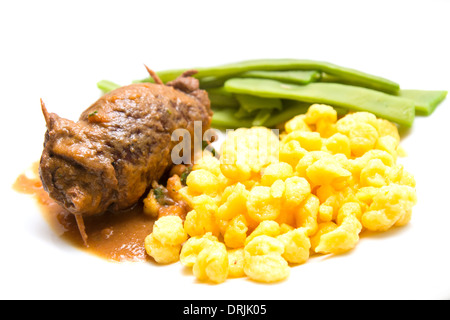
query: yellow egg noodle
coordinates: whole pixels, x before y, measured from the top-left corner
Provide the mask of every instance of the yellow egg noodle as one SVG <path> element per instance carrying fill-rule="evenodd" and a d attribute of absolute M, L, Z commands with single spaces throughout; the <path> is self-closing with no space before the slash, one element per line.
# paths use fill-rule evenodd
<path fill-rule="evenodd" d="M 192 208 L 184 221 L 178 216 L 163 216 L 156 221 L 152 232 L 145 240 L 145 249 L 157 262 L 166 264 L 180 261 L 185 267 L 192 267 L 193 273 L 199 280 L 220 283 L 229 278 L 243 277 L 262 282 L 280 281 L 289 277 L 291 266 L 305 263 L 312 254 L 338 254 L 355 248 L 362 230 L 385 231 L 392 227 L 405 225 L 410 220 L 412 209 L 416 202 L 415 179 L 397 161 L 400 139 L 396 125 L 366 112 L 351 113 L 338 120 L 336 111 L 331 106 L 316 104 L 310 107 L 306 114 L 296 116 L 285 124 L 284 131 L 278 136 L 271 130 L 264 127 L 240 128 L 228 134 L 222 146 L 220 160 L 207 151 L 193 168 L 179 194 Z"/>

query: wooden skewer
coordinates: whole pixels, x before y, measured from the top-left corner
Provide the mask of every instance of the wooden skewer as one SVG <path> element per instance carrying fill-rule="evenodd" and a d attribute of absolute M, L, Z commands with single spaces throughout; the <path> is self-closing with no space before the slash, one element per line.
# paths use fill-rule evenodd
<path fill-rule="evenodd" d="M 88 247 L 89 247 L 88 242 L 87 243 L 88 238 L 87 234 L 85 230 L 85 226 L 83 218 L 80 214 L 75 214 L 75 216 L 78 228 L 82 238 L 85 246 Z"/>
<path fill-rule="evenodd" d="M 144 64 L 145 68 L 146 68 L 150 75 L 157 84 L 161 84 L 163 85 L 164 83 L 162 81 L 154 71 L 149 68 Z"/>
<path fill-rule="evenodd" d="M 50 129 L 50 119 L 49 114 L 43 101 L 42 98 L 40 99 L 41 107 L 42 111 L 46 122 L 47 128 Z"/>

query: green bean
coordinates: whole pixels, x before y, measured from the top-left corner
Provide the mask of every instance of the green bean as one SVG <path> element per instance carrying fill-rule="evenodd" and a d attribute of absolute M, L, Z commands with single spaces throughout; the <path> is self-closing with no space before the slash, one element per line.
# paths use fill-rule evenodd
<path fill-rule="evenodd" d="M 260 78 L 277 80 L 283 82 L 287 83 L 306 84 L 318 80 L 321 76 L 321 72 L 314 70 L 299 70 L 277 71 L 267 71 L 256 70 L 252 71 L 248 71 L 241 74 L 237 75 L 237 77 L 250 78 Z"/>
<path fill-rule="evenodd" d="M 199 79 L 200 87 L 200 88 L 204 89 L 208 89 L 213 88 L 222 87 L 226 80 L 227 80 L 231 77 L 205 77 Z"/>
<path fill-rule="evenodd" d="M 305 114 L 310 106 L 312 104 L 299 101 L 291 100 L 283 100 L 283 107 L 281 111 L 274 112 L 270 118 L 264 123 L 265 126 L 270 127 L 274 127 L 291 119 L 296 116 L 300 114 Z"/>
<path fill-rule="evenodd" d="M 429 115 L 433 113 L 436 108 L 445 98 L 447 94 L 447 91 L 442 91 L 420 90 L 400 90 L 398 96 L 404 98 L 411 99 L 414 103 L 417 114 L 425 115 Z"/>
<path fill-rule="evenodd" d="M 271 117 L 264 123 L 265 126 L 270 127 L 275 127 L 289 120 L 298 115 L 306 113 L 311 105 L 311 103 L 309 103 L 293 100 L 283 100 L 283 107 L 281 111 L 277 111 L 272 113 Z M 344 108 L 338 107 L 333 107 L 337 112 L 338 116 L 343 116 L 347 114 L 348 110 Z"/>
<path fill-rule="evenodd" d="M 108 80 L 102 80 L 98 82 L 97 81 L 97 86 L 103 93 L 104 94 L 109 92 L 120 87 L 121 86 L 117 84 Z"/>
<path fill-rule="evenodd" d="M 250 117 L 254 117 L 258 111 L 259 110 L 256 110 L 252 112 L 247 111 L 243 106 L 240 106 L 238 110 L 234 115 L 236 118 L 241 119 Z"/>
<path fill-rule="evenodd" d="M 253 118 L 249 118 L 239 119 L 234 116 L 236 109 L 232 108 L 221 108 L 219 109 L 213 109 L 214 115 L 212 118 L 211 126 L 216 128 L 229 129 L 233 129 L 241 127 L 252 127 Z"/>
<path fill-rule="evenodd" d="M 222 87 L 217 87 L 219 88 L 215 88 L 207 89 L 208 94 L 211 104 L 211 106 L 216 107 L 229 107 L 238 108 L 239 104 L 238 100 L 234 97 L 234 95 L 228 92 Z"/>
<path fill-rule="evenodd" d="M 262 59 L 260 60 L 250 60 L 211 67 L 189 68 L 190 69 L 195 69 L 199 72 L 194 76 L 200 79 L 208 77 L 224 78 L 231 77 L 246 72 L 255 70 L 272 71 L 295 70 L 317 70 L 332 75 L 336 76 L 346 81 L 355 81 L 367 87 L 377 90 L 392 93 L 397 93 L 399 89 L 399 84 L 384 78 L 362 72 L 357 70 L 339 66 L 331 63 L 311 60 L 287 59 Z M 156 72 L 163 82 L 166 82 L 175 79 L 175 78 L 188 69 L 184 69 L 160 71 Z M 140 81 L 151 81 L 148 78 Z"/>
<path fill-rule="evenodd" d="M 321 78 L 321 72 L 316 70 L 298 70 L 276 71 L 253 70 L 241 73 L 231 76 L 228 75 L 220 77 L 213 76 L 199 77 L 198 75 L 195 77 L 199 78 L 201 88 L 205 89 L 221 87 L 226 81 L 232 77 L 244 77 L 273 79 L 285 82 L 302 84 L 306 84 Z M 164 82 L 173 80 L 172 77 L 175 77 L 183 72 L 183 70 L 175 70 L 170 72 L 164 71 L 157 72 L 159 76 L 161 76 Z M 152 78 L 146 78 L 142 80 L 135 80 L 134 83 L 147 82 L 153 82 Z"/>
<path fill-rule="evenodd" d="M 254 118 L 252 122 L 252 126 L 263 126 L 270 117 L 272 113 L 273 109 L 260 109 Z"/>
<path fill-rule="evenodd" d="M 396 94 L 400 97 L 409 99 L 414 101 L 416 114 L 425 115 L 429 115 L 433 113 L 436 108 L 445 98 L 447 94 L 447 91 L 415 90 L 406 90 L 402 89 Z M 346 84 L 360 86 L 364 86 L 366 85 L 353 81 L 347 81 L 343 80 L 338 77 L 326 74 L 323 74 L 320 80 L 322 82 L 329 82 Z"/>
<path fill-rule="evenodd" d="M 281 100 L 276 98 L 262 98 L 257 96 L 251 95 L 236 94 L 235 96 L 239 103 L 241 107 L 250 113 L 255 110 L 262 109 L 281 109 L 282 105 Z"/>
<path fill-rule="evenodd" d="M 239 94 L 235 96 L 239 103 L 240 107 L 238 111 L 233 115 L 239 119 L 251 117 L 254 119 L 252 123 L 253 125 L 258 126 L 263 125 L 265 121 L 269 118 L 271 114 L 273 109 L 278 109 L 279 111 L 282 107 L 282 103 L 280 99 L 265 98 L 257 97 L 258 96 L 242 95 Z"/>
<path fill-rule="evenodd" d="M 214 113 L 212 120 L 212 126 L 224 129 L 233 129 L 241 127 L 249 127 L 257 125 L 263 125 L 267 127 L 274 127 L 287 121 L 300 114 L 305 114 L 310 106 L 312 104 L 299 101 L 291 100 L 284 100 L 282 110 L 273 110 L 270 114 L 269 118 L 261 124 L 255 123 L 255 115 L 240 118 L 236 117 L 236 113 L 234 108 L 227 108 L 213 109 Z M 347 109 L 336 107 L 335 108 L 339 115 L 344 115 L 347 113 Z M 268 111 L 270 109 L 264 109 Z"/>
<path fill-rule="evenodd" d="M 320 82 L 335 83 L 364 87 L 370 89 L 373 87 L 365 81 L 359 81 L 359 79 L 345 79 L 341 78 L 338 76 L 331 75 L 329 74 L 323 73 L 320 79 Z M 391 94 L 398 94 L 399 91 L 395 92 L 385 91 L 384 92 Z"/>
<path fill-rule="evenodd" d="M 276 71 L 267 71 L 255 70 L 253 71 L 249 71 L 235 75 L 233 77 L 259 78 L 263 78 L 276 80 L 291 83 L 306 84 L 311 82 L 316 81 L 321 78 L 321 72 L 314 70 L 298 70 Z M 204 89 L 214 88 L 218 87 L 223 86 L 226 80 L 230 79 L 230 76 L 219 77 L 209 76 L 208 77 L 200 78 L 200 87 Z"/>
<path fill-rule="evenodd" d="M 303 86 L 291 84 L 286 84 L 278 81 L 265 79 L 237 78 L 229 79 L 225 84 L 225 89 L 230 92 L 237 94 L 246 94 L 269 98 L 276 98 L 296 100 L 312 103 L 322 103 L 345 108 L 356 111 L 364 111 L 371 112 L 378 116 L 405 126 L 411 126 L 413 122 L 415 114 L 414 104 L 411 100 L 402 98 L 366 88 L 333 83 L 311 83 Z"/>

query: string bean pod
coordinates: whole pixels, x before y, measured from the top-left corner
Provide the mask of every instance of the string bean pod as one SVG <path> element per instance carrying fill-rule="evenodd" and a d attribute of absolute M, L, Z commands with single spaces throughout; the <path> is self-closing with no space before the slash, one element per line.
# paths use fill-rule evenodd
<path fill-rule="evenodd" d="M 260 78 L 277 80 L 282 82 L 300 84 L 307 84 L 311 82 L 315 81 L 321 78 L 321 72 L 314 70 L 298 70 L 276 71 L 271 71 L 256 70 L 252 71 L 248 71 L 238 75 L 238 77 L 249 78 Z"/>
<path fill-rule="evenodd" d="M 263 98 L 253 95 L 248 95 L 236 94 L 235 96 L 239 103 L 241 107 L 245 109 L 246 111 L 250 113 L 256 110 L 261 109 L 282 109 L 282 103 L 280 99 L 276 98 Z"/>
<path fill-rule="evenodd" d="M 230 107 L 237 108 L 239 107 L 239 103 L 232 93 L 228 92 L 222 87 L 217 87 L 219 88 L 215 88 L 207 89 L 208 94 L 211 104 L 211 106 L 218 107 Z"/>
<path fill-rule="evenodd" d="M 447 91 L 418 90 L 400 90 L 399 95 L 400 97 L 409 99 L 413 101 L 415 106 L 416 112 L 423 115 L 429 115 L 433 113 L 436 108 L 445 98 L 447 94 Z"/>
<path fill-rule="evenodd" d="M 303 70 L 317 70 L 340 78 L 346 81 L 356 82 L 362 85 L 373 89 L 391 93 L 397 93 L 399 89 L 399 84 L 387 79 L 357 70 L 340 66 L 327 62 L 311 60 L 291 59 L 261 59 L 259 60 L 250 60 L 210 67 L 188 68 L 189 69 L 195 69 L 199 72 L 194 76 L 199 79 L 208 77 L 223 78 L 229 78 L 241 74 L 245 72 L 258 70 L 263 71 Z M 164 83 L 172 80 L 188 69 L 175 69 L 156 72 Z M 148 77 L 140 81 L 151 81 Z"/>
<path fill-rule="evenodd" d="M 249 127 L 253 126 L 253 118 L 246 118 L 240 119 L 235 116 L 236 109 L 232 108 L 221 108 L 219 109 L 214 109 L 214 115 L 212 119 L 211 125 L 212 127 L 228 129 L 233 129 L 241 127 Z"/>
<path fill-rule="evenodd" d="M 98 82 L 97 81 L 97 86 L 102 92 L 104 94 L 109 92 L 120 87 L 120 85 L 108 80 L 102 80 Z"/>
<path fill-rule="evenodd" d="M 235 78 L 228 80 L 225 84 L 225 89 L 230 92 L 237 94 L 246 94 L 269 98 L 278 98 L 295 100 L 312 103 L 322 103 L 345 108 L 356 111 L 366 111 L 371 112 L 378 116 L 405 126 L 411 126 L 415 116 L 415 110 L 413 101 L 366 88 L 334 83 L 311 83 L 305 86 L 290 84 L 286 84 L 278 81 L 265 79 L 239 78 Z"/>

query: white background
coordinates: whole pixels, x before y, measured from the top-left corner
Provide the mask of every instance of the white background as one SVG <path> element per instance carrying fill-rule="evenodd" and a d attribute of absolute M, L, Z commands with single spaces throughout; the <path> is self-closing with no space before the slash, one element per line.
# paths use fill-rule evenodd
<path fill-rule="evenodd" d="M 418 203 L 408 226 L 381 234 L 363 237 L 355 250 L 343 255 L 310 259 L 306 264 L 292 268 L 289 279 L 278 284 L 264 285 L 241 279 L 229 280 L 220 286 L 201 283 L 178 264 L 160 267 L 147 263 L 110 263 L 77 250 L 63 242 L 50 230 L 30 198 L 12 191 L 11 186 L 17 175 L 40 157 L 46 124 L 40 110 L 39 97 L 44 100 L 49 111 L 74 120 L 99 97 L 96 81 L 107 79 L 123 84 L 147 76 L 143 63 L 155 70 L 183 67 L 208 66 L 254 58 L 299 58 L 323 60 L 382 76 L 399 82 L 403 88 L 450 90 L 449 1 L 243 1 L 44 1 L 2 1 L 0 5 L 0 76 L 1 140 L 0 299 L 311 299 L 450 299 L 450 188 L 449 151 L 450 103 L 448 99 L 429 118 L 417 118 L 412 130 L 404 132 L 402 143 L 409 155 L 403 162 L 417 180 Z"/>

